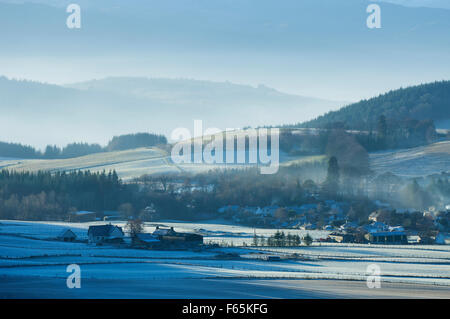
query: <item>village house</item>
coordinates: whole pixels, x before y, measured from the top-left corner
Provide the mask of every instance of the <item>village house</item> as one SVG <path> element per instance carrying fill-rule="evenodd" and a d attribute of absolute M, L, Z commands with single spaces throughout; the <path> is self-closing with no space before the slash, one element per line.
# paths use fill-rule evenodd
<path fill-rule="evenodd" d="M 415 244 L 420 244 L 422 243 L 422 239 L 421 236 L 416 233 L 412 233 L 408 235 L 407 236 L 407 242 L 408 244 L 412 244 L 417 245 Z"/>
<path fill-rule="evenodd" d="M 346 223 L 340 226 L 340 229 L 344 231 L 353 231 L 357 229 L 358 228 L 358 224 L 355 224 L 357 223 L 347 221 Z"/>
<path fill-rule="evenodd" d="M 363 228 L 367 233 L 377 232 L 389 231 L 389 226 L 382 222 L 371 222 L 373 223 L 363 226 Z"/>
<path fill-rule="evenodd" d="M 137 246 L 141 246 L 147 248 L 153 248 L 158 247 L 161 243 L 157 236 L 154 235 L 149 233 L 138 233 L 133 239 L 133 245 Z"/>
<path fill-rule="evenodd" d="M 116 226 L 109 224 L 108 225 L 90 226 L 88 230 L 88 235 L 89 243 L 101 244 L 104 243 L 123 243 L 124 233 L 121 227 Z"/>
<path fill-rule="evenodd" d="M 401 231 L 394 231 L 390 232 L 374 232 L 366 234 L 365 237 L 368 241 L 369 243 L 378 244 L 407 244 L 408 242 L 407 236 L 405 232 Z"/>
<path fill-rule="evenodd" d="M 158 225 L 152 235 L 160 241 L 162 245 L 177 246 L 197 246 L 203 244 L 203 236 L 197 234 L 189 233 L 180 233 L 175 231 L 173 227 L 167 228 L 160 228 Z"/>
<path fill-rule="evenodd" d="M 57 240 L 63 241 L 66 242 L 72 242 L 76 240 L 77 236 L 71 229 L 63 229 L 59 235 L 57 236 Z"/>
<path fill-rule="evenodd" d="M 349 243 L 354 242 L 355 238 L 355 237 L 353 234 L 344 232 L 333 232 L 329 234 L 328 237 L 331 241 L 339 243 Z"/>

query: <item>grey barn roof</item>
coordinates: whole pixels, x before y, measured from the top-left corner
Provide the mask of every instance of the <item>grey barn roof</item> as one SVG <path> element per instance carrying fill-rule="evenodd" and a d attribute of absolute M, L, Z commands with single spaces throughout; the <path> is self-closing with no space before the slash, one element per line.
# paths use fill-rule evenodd
<path fill-rule="evenodd" d="M 88 231 L 88 235 L 91 235 L 95 237 L 100 236 L 110 236 L 110 235 L 116 227 L 123 233 L 122 228 L 109 224 L 108 225 L 92 226 L 90 226 Z"/>
<path fill-rule="evenodd" d="M 151 243 L 156 242 L 160 242 L 160 240 L 155 236 L 151 234 L 147 233 L 139 233 L 136 235 L 138 239 L 144 242 Z"/>
<path fill-rule="evenodd" d="M 63 229 L 57 237 L 59 238 L 66 237 L 70 237 L 75 238 L 77 237 L 75 233 L 72 230 L 67 228 L 68 229 Z"/>

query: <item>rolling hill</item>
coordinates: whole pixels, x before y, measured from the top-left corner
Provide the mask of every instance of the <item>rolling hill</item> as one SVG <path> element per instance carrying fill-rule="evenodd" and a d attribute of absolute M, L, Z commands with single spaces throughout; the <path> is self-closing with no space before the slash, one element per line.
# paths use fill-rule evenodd
<path fill-rule="evenodd" d="M 364 100 L 347 106 L 337 111 L 332 111 L 313 120 L 299 125 L 303 127 L 322 128 L 334 122 L 342 122 L 352 129 L 364 130 L 375 129 L 379 118 L 382 115 L 389 119 L 396 120 L 414 119 L 418 120 L 431 119 L 440 123 L 446 123 L 450 118 L 450 81 L 442 81 L 405 88 L 398 89 L 368 100 Z"/>
<path fill-rule="evenodd" d="M 418 177 L 432 175 L 450 171 L 450 140 L 429 145 L 408 149 L 392 151 L 383 151 L 370 154 L 370 161 L 371 169 L 373 170 L 378 174 L 382 174 L 388 172 L 394 173 L 395 175 L 405 177 Z"/>
<path fill-rule="evenodd" d="M 71 0 L 0 0 L 0 28 L 2 41 L 0 45 L 0 70 L 7 76 L 60 84 L 76 82 L 116 75 L 179 77 L 257 84 L 262 83 L 286 92 L 335 100 L 356 101 L 363 97 L 369 97 L 393 87 L 411 85 L 426 81 L 448 78 L 450 66 L 447 62 L 449 49 L 450 11 L 445 9 L 408 7 L 382 2 L 382 29 L 370 30 L 366 25 L 368 0 L 279 0 L 240 0 L 218 1 L 192 0 L 167 1 L 149 0 L 80 0 L 76 2 L 82 7 L 82 29 L 70 30 L 65 25 L 67 14 L 65 8 Z"/>
<path fill-rule="evenodd" d="M 246 165 L 236 164 L 227 165 L 219 164 L 173 164 L 168 153 L 163 150 L 156 148 L 140 148 L 132 150 L 100 153 L 69 159 L 43 160 L 29 160 L 0 158 L 0 169 L 9 169 L 19 171 L 30 171 L 35 172 L 41 170 L 58 171 L 89 170 L 93 172 L 116 170 L 120 178 L 126 181 L 148 174 L 167 174 L 181 172 L 199 173 L 213 169 L 236 168 L 244 168 Z M 391 151 L 382 151 L 369 154 L 370 167 L 377 175 L 389 172 L 406 178 L 426 176 L 450 171 L 450 140 L 420 147 Z M 280 165 L 284 166 L 292 164 L 298 164 L 303 162 L 322 161 L 325 156 L 288 156 L 281 151 L 280 158 Z"/>
<path fill-rule="evenodd" d="M 290 122 L 292 118 L 311 119 L 329 109 L 339 107 L 340 103 L 331 101 L 288 94 L 283 93 L 265 86 L 255 87 L 224 82 L 218 82 L 178 79 L 118 78 L 109 78 L 61 86 L 28 81 L 21 81 L 0 77 L 0 111 L 3 115 L 0 119 L 0 140 L 7 142 L 19 142 L 43 148 L 48 144 L 64 145 L 76 141 L 80 141 L 105 145 L 112 136 L 130 133 L 153 131 L 164 134 L 170 138 L 171 131 L 178 127 L 193 129 L 193 120 L 203 119 L 205 127 L 217 127 L 222 129 Z"/>

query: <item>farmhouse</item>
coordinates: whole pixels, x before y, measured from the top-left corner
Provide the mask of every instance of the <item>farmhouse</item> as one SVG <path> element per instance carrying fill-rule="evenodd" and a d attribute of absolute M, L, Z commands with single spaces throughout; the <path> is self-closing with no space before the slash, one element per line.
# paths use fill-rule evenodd
<path fill-rule="evenodd" d="M 407 236 L 407 240 L 408 244 L 417 244 L 421 243 L 421 239 L 422 240 L 420 236 L 416 234 L 412 234 Z"/>
<path fill-rule="evenodd" d="M 167 228 L 160 228 L 158 225 L 152 235 L 159 240 L 160 240 L 163 245 L 190 246 L 195 246 L 203 244 L 203 236 L 197 234 L 189 233 L 179 233 L 174 230 L 173 227 Z"/>
<path fill-rule="evenodd" d="M 351 243 L 355 241 L 355 237 L 353 234 L 345 232 L 333 232 L 327 236 L 333 241 L 339 243 Z"/>
<path fill-rule="evenodd" d="M 340 229 L 344 231 L 352 231 L 358 228 L 358 224 L 357 224 L 353 222 L 349 222 L 347 221 L 346 223 L 340 226 Z"/>
<path fill-rule="evenodd" d="M 57 237 L 58 240 L 68 242 L 72 242 L 77 239 L 75 238 L 77 237 L 75 233 L 70 229 L 63 229 L 59 235 Z"/>
<path fill-rule="evenodd" d="M 363 229 L 369 233 L 381 232 L 385 231 L 389 231 L 389 226 L 384 223 L 380 222 L 372 222 L 371 224 L 363 226 Z"/>
<path fill-rule="evenodd" d="M 370 243 L 379 244 L 407 244 L 408 242 L 407 236 L 405 232 L 401 231 L 393 231 L 391 232 L 374 232 L 366 234 L 365 237 Z"/>
<path fill-rule="evenodd" d="M 147 233 L 138 233 L 133 239 L 133 244 L 137 246 L 142 246 L 148 248 L 154 248 L 160 245 L 161 243 L 157 236 Z"/>
<path fill-rule="evenodd" d="M 116 226 L 109 224 L 108 225 L 92 226 L 89 227 L 88 232 L 89 243 L 101 244 L 102 243 L 119 243 L 123 242 L 124 233 L 121 227 Z"/>
<path fill-rule="evenodd" d="M 352 234 L 344 232 L 333 232 L 328 235 L 328 236 L 332 241 L 340 243 L 347 243 L 354 242 L 355 236 Z"/>

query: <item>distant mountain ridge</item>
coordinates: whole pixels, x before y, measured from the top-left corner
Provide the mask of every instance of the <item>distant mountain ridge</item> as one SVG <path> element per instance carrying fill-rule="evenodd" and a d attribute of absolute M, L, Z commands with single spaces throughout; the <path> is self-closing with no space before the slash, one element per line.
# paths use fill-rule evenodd
<path fill-rule="evenodd" d="M 141 98 L 157 99 L 169 103 L 183 104 L 190 103 L 207 103 L 216 104 L 219 97 L 222 104 L 232 102 L 237 98 L 244 102 L 254 103 L 254 99 L 265 98 L 257 103 L 269 104 L 278 99 L 278 103 L 282 101 L 286 103 L 302 103 L 319 107 L 323 105 L 329 106 L 338 104 L 344 102 L 339 102 L 316 98 L 283 93 L 274 89 L 261 84 L 256 87 L 228 82 L 216 82 L 200 80 L 188 79 L 149 78 L 141 77 L 109 77 L 104 79 L 68 84 L 64 87 L 89 91 L 114 93 Z"/>
<path fill-rule="evenodd" d="M 111 136 L 150 131 L 164 134 L 170 138 L 170 134 L 176 127 L 186 127 L 192 130 L 194 119 L 204 120 L 205 127 L 216 127 L 220 129 L 267 125 L 275 123 L 290 123 L 293 118 L 310 119 L 342 104 L 337 102 L 286 94 L 264 86 L 254 87 L 224 82 L 223 83 L 182 79 L 110 78 L 62 86 L 29 81 L 13 80 L 0 76 L 0 111 L 4 114 L 0 119 L 0 140 L 7 142 L 18 142 L 30 145 L 44 147 L 48 144 L 64 145 L 76 141 L 80 141 L 105 145 Z M 41 130 L 47 126 L 50 130 Z"/>
<path fill-rule="evenodd" d="M 279 0 L 233 0 L 221 1 L 187 0 L 168 1 L 152 0 L 85 0 L 75 1 L 82 7 L 82 28 L 76 30 L 68 29 L 65 22 L 68 16 L 64 6 L 73 0 L 0 0 L 0 30 L 7 30 L 1 34 L 0 53 L 0 68 L 4 74 L 14 77 L 32 78 L 54 83 L 66 83 L 113 75 L 140 75 L 158 74 L 164 77 L 189 77 L 252 83 L 264 82 L 270 86 L 301 94 L 323 97 L 334 100 L 357 100 L 394 87 L 447 78 L 450 71 L 447 53 L 450 49 L 450 42 L 446 41 L 450 28 L 450 11 L 443 9 L 409 7 L 382 2 L 382 29 L 368 29 L 366 25 L 368 0 Z"/>

